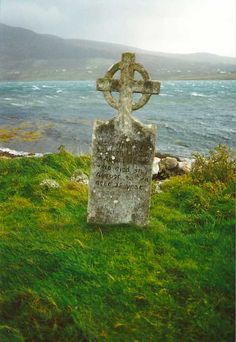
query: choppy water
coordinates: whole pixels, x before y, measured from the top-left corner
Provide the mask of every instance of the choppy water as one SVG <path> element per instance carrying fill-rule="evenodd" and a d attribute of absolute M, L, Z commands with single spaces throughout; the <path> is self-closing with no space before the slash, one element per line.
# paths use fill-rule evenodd
<path fill-rule="evenodd" d="M 74 154 L 89 152 L 92 132 L 92 126 L 95 119 L 108 119 L 115 115 L 115 111 L 106 102 L 102 93 L 95 90 L 95 82 L 89 81 L 75 81 L 60 82 L 14 82 L 0 83 L 0 129 L 3 127 L 7 128 L 18 127 L 25 130 L 36 130 L 42 134 L 41 140 L 28 142 L 16 141 L 0 143 L 0 147 L 7 147 L 17 150 L 22 150 L 36 152 L 49 152 L 56 151 L 59 146 L 63 145 Z M 161 94 L 157 96 L 152 96 L 150 101 L 141 110 L 134 112 L 134 116 L 146 124 L 154 123 L 158 125 L 157 150 L 174 154 L 179 156 L 190 157 L 194 151 L 206 152 L 220 143 L 226 144 L 235 148 L 236 104 L 236 81 L 162 81 Z"/>

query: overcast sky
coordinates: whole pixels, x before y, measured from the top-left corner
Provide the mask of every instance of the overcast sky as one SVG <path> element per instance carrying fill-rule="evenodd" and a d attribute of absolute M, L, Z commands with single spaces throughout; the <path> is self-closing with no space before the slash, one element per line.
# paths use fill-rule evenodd
<path fill-rule="evenodd" d="M 50 33 L 66 38 L 76 38 L 111 42 L 124 44 L 155 51 L 184 53 L 199 52 L 207 52 L 230 56 L 236 56 L 236 0 L 0 0 L 0 22 L 11 25 L 28 28 L 40 33 Z"/>

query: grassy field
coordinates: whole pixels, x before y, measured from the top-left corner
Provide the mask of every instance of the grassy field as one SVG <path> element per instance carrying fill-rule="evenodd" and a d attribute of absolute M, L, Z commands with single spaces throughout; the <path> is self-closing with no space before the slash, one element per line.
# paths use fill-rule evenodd
<path fill-rule="evenodd" d="M 234 232 L 235 222 L 234 207 L 233 162 L 229 162 L 225 148 L 218 148 L 207 161 L 199 155 L 193 174 L 174 178 L 164 183 L 162 193 L 153 193 L 151 200 L 150 221 L 149 227 L 120 226 L 114 227 L 91 226 L 86 223 L 87 186 L 69 180 L 76 168 L 89 175 L 90 161 L 88 157 L 75 157 L 63 150 L 56 154 L 47 155 L 42 158 L 0 159 L 0 224 L 1 230 L 0 249 L 1 315 L 0 342 L 41 341 L 218 341 L 234 341 Z M 40 188 L 40 183 L 48 178 L 56 180 L 61 186 L 57 189 Z"/>

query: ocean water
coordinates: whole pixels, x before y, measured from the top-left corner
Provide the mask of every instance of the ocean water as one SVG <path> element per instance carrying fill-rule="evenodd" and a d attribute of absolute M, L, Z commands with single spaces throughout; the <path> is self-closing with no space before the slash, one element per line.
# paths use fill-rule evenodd
<path fill-rule="evenodd" d="M 18 139 L 6 142 L 0 142 L 0 147 L 6 147 L 17 150 L 36 152 L 56 152 L 59 146 L 63 145 L 74 154 L 90 152 L 90 148 L 93 123 L 95 119 L 107 120 L 116 115 L 116 111 L 107 104 L 101 92 L 96 91 L 95 81 L 66 81 L 40 82 L 12 82 L 0 83 L 0 128 L 17 128 L 21 131 L 35 131 L 40 135 L 40 139 L 32 141 L 22 141 Z M 205 153 L 220 143 L 235 148 L 236 108 L 236 81 L 162 81 L 161 86 L 161 92 L 159 96 L 153 95 L 148 103 L 140 110 L 133 112 L 134 117 L 147 124 L 155 123 L 158 127 L 156 147 L 158 151 L 185 157 L 191 157 L 192 153 L 197 152 Z"/>

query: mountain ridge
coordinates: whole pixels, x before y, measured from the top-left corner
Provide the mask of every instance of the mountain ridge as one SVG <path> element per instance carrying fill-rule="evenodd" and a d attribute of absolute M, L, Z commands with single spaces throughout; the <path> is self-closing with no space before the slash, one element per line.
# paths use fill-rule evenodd
<path fill-rule="evenodd" d="M 67 39 L 48 34 L 39 34 L 24 28 L 10 26 L 0 23 L 0 81 L 35 80 L 67 80 L 94 79 L 104 74 L 109 66 L 119 60 L 122 52 L 129 51 L 136 53 L 136 58 L 139 62 L 143 63 L 152 76 L 151 78 L 168 79 L 236 79 L 236 59 L 232 57 L 222 56 L 206 53 L 176 54 L 152 51 L 148 51 L 126 45 L 88 40 L 74 39 Z"/>

